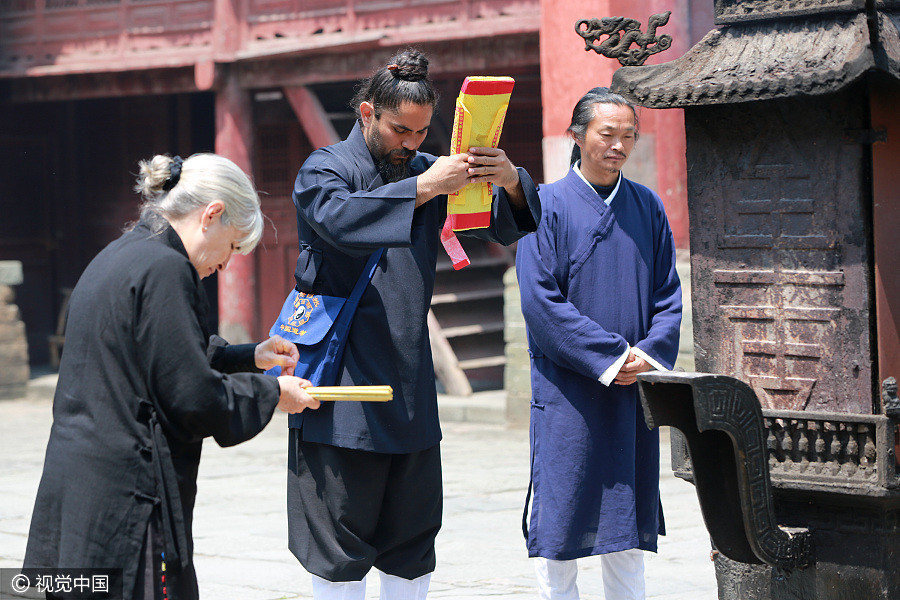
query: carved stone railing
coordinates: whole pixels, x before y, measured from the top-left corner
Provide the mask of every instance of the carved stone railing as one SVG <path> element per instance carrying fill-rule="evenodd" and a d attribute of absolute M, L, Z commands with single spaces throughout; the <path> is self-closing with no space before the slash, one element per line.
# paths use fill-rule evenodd
<path fill-rule="evenodd" d="M 764 563 L 785 569 L 793 569 L 809 565 L 813 560 L 811 540 L 808 529 L 776 525 L 768 461 L 768 449 L 759 402 L 751 388 L 741 381 L 728 376 L 693 373 L 655 372 L 640 375 L 639 386 L 646 421 L 649 427 L 668 426 L 677 428 L 684 436 L 693 464 L 693 476 L 703 516 L 715 547 L 727 557 L 745 563 Z"/>
<path fill-rule="evenodd" d="M 896 494 L 900 487 L 895 459 L 894 434 L 897 426 L 884 415 L 860 415 L 813 413 L 790 411 L 763 410 L 770 474 L 776 486 L 783 489 L 799 488 L 804 490 L 817 489 L 845 494 L 879 497 Z"/>
<path fill-rule="evenodd" d="M 900 468 L 897 457 L 899 411 L 892 409 L 890 396 L 885 401 L 885 415 L 869 415 L 762 409 L 762 415 L 771 485 L 777 490 L 797 490 L 878 498 L 894 498 L 900 506 Z M 676 476 L 688 481 L 694 481 L 693 469 L 683 438 L 677 433 L 673 436 L 672 451 L 672 469 Z"/>

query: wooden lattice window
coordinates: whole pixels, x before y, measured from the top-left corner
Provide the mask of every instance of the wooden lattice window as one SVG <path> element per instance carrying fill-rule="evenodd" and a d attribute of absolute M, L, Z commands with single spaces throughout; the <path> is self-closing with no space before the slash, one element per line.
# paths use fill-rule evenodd
<path fill-rule="evenodd" d="M 45 5 L 46 9 L 50 10 L 55 9 L 59 9 L 74 8 L 78 6 L 79 2 L 78 0 L 46 0 Z"/>
<path fill-rule="evenodd" d="M 256 166 L 257 188 L 271 196 L 290 196 L 294 179 L 299 166 L 292 155 L 291 148 L 291 137 L 301 134 L 296 128 L 273 125 L 267 125 L 258 127 L 257 134 L 257 157 L 258 161 Z"/>
<path fill-rule="evenodd" d="M 27 12 L 35 12 L 35 0 L 0 0 L 0 14 L 20 13 Z"/>

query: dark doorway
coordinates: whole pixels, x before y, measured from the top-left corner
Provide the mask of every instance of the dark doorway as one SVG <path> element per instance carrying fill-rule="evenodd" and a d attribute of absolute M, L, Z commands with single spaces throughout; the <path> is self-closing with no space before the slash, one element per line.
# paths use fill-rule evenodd
<path fill-rule="evenodd" d="M 31 367 L 46 365 L 49 360 L 48 337 L 55 332 L 65 290 L 73 287 L 87 264 L 103 247 L 120 235 L 125 225 L 138 217 L 140 198 L 132 189 L 138 161 L 158 153 L 187 155 L 214 149 L 214 95 L 205 93 L 20 104 L 0 103 L 0 259 L 21 260 L 24 268 L 24 283 L 16 288 L 16 300 L 26 325 Z M 208 283 L 210 298 L 216 299 L 215 280 Z M 212 302 L 214 321 L 216 303 Z"/>

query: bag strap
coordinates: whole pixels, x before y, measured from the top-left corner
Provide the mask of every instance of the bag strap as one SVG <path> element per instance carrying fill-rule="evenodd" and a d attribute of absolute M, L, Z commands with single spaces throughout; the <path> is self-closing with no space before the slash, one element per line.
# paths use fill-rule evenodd
<path fill-rule="evenodd" d="M 354 304 L 358 303 L 365 289 L 373 276 L 377 266 L 384 252 L 385 248 L 378 248 L 370 257 L 361 275 L 348 298 L 348 302 Z"/>

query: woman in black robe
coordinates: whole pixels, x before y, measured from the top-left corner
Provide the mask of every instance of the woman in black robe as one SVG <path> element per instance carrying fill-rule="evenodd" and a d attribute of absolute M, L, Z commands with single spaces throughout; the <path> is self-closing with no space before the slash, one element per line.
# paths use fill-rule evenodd
<path fill-rule="evenodd" d="M 183 160 L 160 155 L 141 163 L 136 189 L 145 196 L 140 222 L 98 254 L 83 273 L 70 299 L 66 340 L 53 407 L 54 418 L 26 550 L 25 568 L 121 569 L 123 598 L 183 600 L 199 597 L 192 559 L 192 515 L 202 440 L 211 435 L 222 447 L 237 444 L 255 436 L 269 421 L 276 407 L 291 414 L 319 404 L 302 389 L 310 383 L 290 375 L 298 355 L 295 346 L 276 336 L 259 344 L 230 345 L 207 331 L 208 304 L 201 279 L 225 268 L 233 252 L 250 253 L 261 237 L 263 220 L 257 194 L 248 177 L 232 161 L 213 154 L 199 154 Z M 279 364 L 288 375 L 276 378 L 259 372 Z"/>

